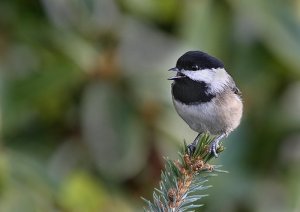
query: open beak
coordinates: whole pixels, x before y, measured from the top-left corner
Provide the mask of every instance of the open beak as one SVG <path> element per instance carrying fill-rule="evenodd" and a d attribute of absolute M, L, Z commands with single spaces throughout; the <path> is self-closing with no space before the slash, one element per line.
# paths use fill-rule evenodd
<path fill-rule="evenodd" d="M 183 78 L 187 77 L 181 72 L 180 71 L 177 67 L 175 67 L 168 70 L 169 71 L 176 71 L 177 72 L 176 76 L 174 76 L 167 79 L 169 80 L 174 80 L 182 78 Z"/>

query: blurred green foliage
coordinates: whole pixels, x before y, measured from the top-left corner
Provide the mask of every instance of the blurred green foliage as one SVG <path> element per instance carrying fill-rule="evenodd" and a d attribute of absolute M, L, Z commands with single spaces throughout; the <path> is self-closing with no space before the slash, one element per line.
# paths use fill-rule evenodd
<path fill-rule="evenodd" d="M 190 0 L 186 1 L 174 0 L 39 0 L 1 0 L 0 5 L 0 132 L 1 136 L 0 151 L 0 211 L 140 211 L 143 206 L 139 196 L 150 197 L 153 188 L 158 185 L 160 170 L 163 166 L 162 155 L 174 157 L 183 138 L 190 142 L 196 135 L 177 115 L 172 105 L 167 70 L 175 65 L 176 59 L 186 51 L 199 49 L 216 56 L 224 61 L 227 69 L 236 80 L 242 92 L 245 105 L 244 117 L 241 126 L 224 142 L 227 149 L 220 159 L 230 174 L 214 179 L 212 192 L 206 203 L 205 211 L 300 211 L 300 168 L 300 1 L 242 0 Z"/>

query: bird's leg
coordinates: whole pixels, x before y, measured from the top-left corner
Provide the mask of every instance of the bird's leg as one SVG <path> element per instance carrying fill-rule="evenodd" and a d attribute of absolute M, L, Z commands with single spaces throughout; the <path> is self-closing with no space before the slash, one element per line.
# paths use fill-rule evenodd
<path fill-rule="evenodd" d="M 210 153 L 212 152 L 216 158 L 218 157 L 217 150 L 219 146 L 219 143 L 223 137 L 224 139 L 224 137 L 228 135 L 225 133 L 224 133 L 220 135 L 215 138 L 211 144 L 210 149 Z"/>
<path fill-rule="evenodd" d="M 187 146 L 188 150 L 188 154 L 191 156 L 194 152 L 196 149 L 197 143 L 198 145 L 198 140 L 201 135 L 201 133 L 199 133 L 192 143 Z"/>

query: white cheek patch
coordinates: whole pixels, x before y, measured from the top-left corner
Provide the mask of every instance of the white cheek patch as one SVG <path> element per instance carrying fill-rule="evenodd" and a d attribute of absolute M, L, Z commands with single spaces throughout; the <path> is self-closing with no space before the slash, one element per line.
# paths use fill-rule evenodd
<path fill-rule="evenodd" d="M 180 71 L 185 75 L 189 77 L 191 79 L 195 81 L 203 81 L 207 83 L 211 83 L 213 80 L 215 73 L 216 72 L 211 70 L 205 69 L 203 70 L 196 71 L 184 70 Z"/>
<path fill-rule="evenodd" d="M 197 71 L 183 70 L 181 70 L 182 73 L 191 79 L 197 81 L 202 81 L 208 84 L 210 84 L 210 91 L 213 92 L 218 92 L 223 90 L 226 84 L 227 85 L 230 81 L 230 77 L 224 68 L 220 68 L 214 69 L 205 69 Z"/>

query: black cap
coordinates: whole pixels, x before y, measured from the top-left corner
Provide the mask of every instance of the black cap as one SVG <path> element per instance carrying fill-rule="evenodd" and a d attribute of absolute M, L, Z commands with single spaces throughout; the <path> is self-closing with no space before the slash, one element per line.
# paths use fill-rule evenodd
<path fill-rule="evenodd" d="M 219 68 L 224 68 L 224 66 L 223 62 L 218 59 L 203 52 L 199 51 L 188 51 L 180 57 L 177 61 L 176 66 L 179 70 L 182 69 L 189 70 L 193 70 Z"/>

